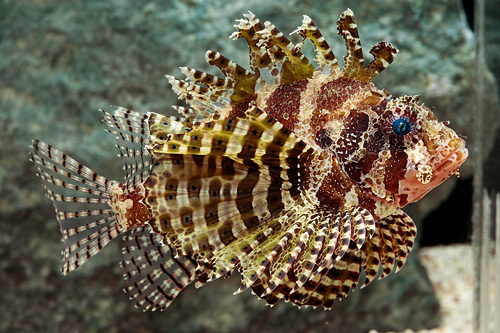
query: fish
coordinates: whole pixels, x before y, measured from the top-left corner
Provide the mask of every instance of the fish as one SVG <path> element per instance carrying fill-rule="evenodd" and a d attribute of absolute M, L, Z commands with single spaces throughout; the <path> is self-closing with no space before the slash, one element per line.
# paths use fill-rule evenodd
<path fill-rule="evenodd" d="M 282 300 L 298 306 L 330 308 L 357 287 L 361 274 L 365 272 L 364 288 L 377 277 L 384 278 L 403 267 L 415 243 L 416 229 L 414 222 L 401 208 L 415 202 L 458 171 L 468 155 L 464 139 L 436 117 L 431 109 L 420 102 L 418 95 L 396 97 L 374 85 L 371 80 L 392 63 L 398 51 L 391 43 L 381 41 L 370 49 L 373 59 L 366 67 L 354 13 L 348 9 L 340 15 L 337 26 L 347 50 L 342 69 L 329 45 L 311 18 L 304 14 L 302 25 L 292 32 L 303 39 L 295 45 L 270 22 L 261 22 L 251 11 L 243 15 L 230 38 L 246 40 L 249 48 L 249 71 L 214 50 L 206 51 L 205 60 L 223 73 L 221 77 L 187 67 L 180 67 L 185 79 L 166 76 L 174 91 L 188 106 L 173 106 L 180 116 L 176 117 L 118 107 L 111 113 L 101 110 L 107 129 L 116 139 L 116 146 L 125 170 L 125 179 L 121 182 L 103 177 L 63 152 L 40 140 L 33 140 L 30 156 L 48 196 L 54 205 L 63 240 L 63 275 L 77 269 L 115 238 L 122 236 L 124 241 L 122 266 L 126 283 L 124 290 L 142 310 L 165 310 L 186 286 L 193 282 L 197 288 L 238 271 L 242 284 L 235 294 L 249 289 L 271 306 Z M 314 64 L 301 51 L 306 40 L 314 44 Z"/>

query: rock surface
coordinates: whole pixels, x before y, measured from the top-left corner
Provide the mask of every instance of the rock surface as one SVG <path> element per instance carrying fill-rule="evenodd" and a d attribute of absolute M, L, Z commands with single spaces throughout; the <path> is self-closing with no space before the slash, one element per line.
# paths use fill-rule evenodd
<path fill-rule="evenodd" d="M 27 148 L 32 138 L 38 138 L 53 144 L 105 176 L 116 179 L 121 179 L 120 161 L 115 156 L 113 137 L 104 133 L 98 109 L 118 105 L 137 110 L 173 114 L 169 105 L 178 104 L 163 74 L 180 75 L 179 66 L 189 66 L 218 73 L 203 62 L 205 49 L 214 49 L 243 65 L 247 65 L 247 47 L 243 41 L 228 40 L 235 20 L 249 9 L 263 20 L 270 20 L 286 34 L 300 25 L 303 13 L 311 16 L 327 39 L 339 60 L 345 53 L 343 42 L 336 32 L 336 19 L 348 7 L 347 2 L 246 0 L 242 1 L 203 0 L 161 2 L 105 1 L 55 1 L 7 0 L 0 2 L 0 150 L 0 271 L 1 312 L 0 331 L 94 331 L 123 332 L 137 330 L 144 332 L 166 331 L 185 332 L 270 332 L 275 330 L 320 332 L 326 330 L 350 332 L 433 328 L 439 323 L 438 304 L 425 274 L 414 255 L 401 272 L 355 292 L 328 312 L 317 309 L 298 309 L 288 304 L 280 304 L 271 309 L 249 293 L 232 296 L 238 285 L 238 276 L 212 283 L 199 290 L 188 287 L 165 313 L 143 313 L 133 307 L 121 290 L 124 285 L 118 263 L 120 259 L 120 241 L 115 241 L 76 272 L 64 277 L 59 274 L 61 245 L 54 213 L 27 158 Z M 452 121 L 453 128 L 472 139 L 472 83 L 474 54 L 473 35 L 467 27 L 459 2 L 450 0 L 438 2 L 404 0 L 395 5 L 392 1 L 348 3 L 356 16 L 367 59 L 369 47 L 380 41 L 391 41 L 400 51 L 395 63 L 377 79 L 377 86 L 387 89 L 395 95 L 419 93 L 426 105 L 435 105 L 438 118 Z M 450 185 L 430 194 L 423 203 L 411 209 L 419 220 L 441 200 L 446 197 Z M 491 121 L 491 134 L 497 124 Z"/>

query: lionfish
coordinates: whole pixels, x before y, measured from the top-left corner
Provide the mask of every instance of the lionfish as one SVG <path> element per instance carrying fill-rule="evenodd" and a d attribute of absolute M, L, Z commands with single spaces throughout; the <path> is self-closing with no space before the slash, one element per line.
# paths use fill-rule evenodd
<path fill-rule="evenodd" d="M 188 67 L 180 68 L 186 78 L 182 80 L 166 75 L 174 91 L 189 107 L 174 107 L 183 117 L 178 118 L 150 112 L 142 113 L 119 107 L 112 114 L 102 110 L 108 131 L 114 134 L 126 174 L 124 182 L 109 180 L 44 142 L 34 139 L 31 156 L 48 196 L 54 204 L 64 244 L 64 274 L 78 268 L 117 236 L 124 234 L 123 266 L 127 292 L 142 309 L 166 309 L 186 285 L 195 281 L 197 287 L 221 277 L 227 277 L 236 269 L 241 275 L 241 286 L 236 293 L 249 289 L 272 306 L 282 299 L 296 305 L 331 308 L 335 300 L 344 298 L 356 287 L 362 270 L 366 273 L 365 286 L 373 281 L 381 267 L 381 278 L 401 269 L 412 248 L 416 234 L 414 222 L 400 208 L 419 199 L 457 171 L 468 155 L 464 141 L 415 96 L 394 97 L 374 86 L 371 80 L 391 64 L 398 50 L 389 43 L 380 42 L 369 51 L 374 58 L 366 68 L 353 12 L 347 9 L 336 23 L 348 49 L 342 70 L 330 47 L 312 20 L 307 15 L 296 32 L 303 38 L 296 46 L 270 22 L 262 23 L 251 11 L 238 21 L 231 39 L 243 38 L 248 42 L 251 72 L 215 51 L 207 51 L 205 60 L 225 74 L 222 78 Z M 316 66 L 300 51 L 306 38 L 314 44 Z"/>

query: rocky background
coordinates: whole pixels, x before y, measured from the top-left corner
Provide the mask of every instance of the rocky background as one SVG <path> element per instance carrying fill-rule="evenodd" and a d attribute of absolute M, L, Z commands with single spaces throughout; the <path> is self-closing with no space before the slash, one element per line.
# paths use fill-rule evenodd
<path fill-rule="evenodd" d="M 233 297 L 240 276 L 214 282 L 199 290 L 189 286 L 167 311 L 160 313 L 144 312 L 135 308 L 121 290 L 125 285 L 118 263 L 121 259 L 120 240 L 114 241 L 81 268 L 65 277 L 60 274 L 62 245 L 55 215 L 27 157 L 31 138 L 38 138 L 53 144 L 106 177 L 120 179 L 122 175 L 112 136 L 105 133 L 98 109 L 119 105 L 137 110 L 173 114 L 170 106 L 178 103 L 163 74 L 180 75 L 179 66 L 189 66 L 218 74 L 203 62 L 205 49 L 214 49 L 243 65 L 247 65 L 247 48 L 244 42 L 228 40 L 235 20 L 250 9 L 262 20 L 270 20 L 286 34 L 301 24 L 303 13 L 311 16 L 327 39 L 340 61 L 345 52 L 342 38 L 336 34 L 336 22 L 341 12 L 349 7 L 355 12 L 367 60 L 369 47 L 380 41 L 390 41 L 400 50 L 397 60 L 376 81 L 377 86 L 387 89 L 395 95 L 420 94 L 423 102 L 436 107 L 436 115 L 443 120 L 450 120 L 454 129 L 467 137 L 468 146 L 472 148 L 474 38 L 460 2 L 456 0 L 435 1 L 423 0 L 385 1 L 267 1 L 263 0 L 119 1 L 1 0 L 0 8 L 0 332 L 87 332 L 94 331 L 117 332 L 276 332 L 360 332 L 375 329 L 379 331 L 434 328 L 440 324 L 439 304 L 415 252 L 403 270 L 354 293 L 328 311 L 297 308 L 285 303 L 269 308 L 248 292 Z M 454 178 L 407 210 L 419 223 L 444 200 L 458 183 Z M 462 195 L 452 206 L 451 212 L 465 220 L 465 226 L 457 226 L 449 215 L 424 224 L 436 235 L 436 225 L 446 224 L 451 232 L 469 238 L 467 207 L 472 199 Z M 485 132 L 485 151 L 493 146 L 498 116 L 497 94 L 494 77 L 490 75 L 486 86 L 491 92 L 488 104 L 493 112 Z M 462 170 L 462 182 L 470 182 L 472 169 L 470 161 Z"/>

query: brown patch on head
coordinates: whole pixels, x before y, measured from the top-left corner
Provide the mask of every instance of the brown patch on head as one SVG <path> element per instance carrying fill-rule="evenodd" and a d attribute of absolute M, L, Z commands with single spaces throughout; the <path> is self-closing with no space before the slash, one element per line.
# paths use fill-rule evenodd
<path fill-rule="evenodd" d="M 332 168 L 329 173 L 325 178 L 322 183 L 316 195 L 322 205 L 330 206 L 333 210 L 337 209 L 342 208 L 345 202 L 345 197 L 347 193 L 351 190 L 353 184 L 351 180 L 347 178 L 344 172 L 341 171 L 338 164 L 334 163 Z"/>
<path fill-rule="evenodd" d="M 405 152 L 397 151 L 391 151 L 391 155 L 386 164 L 384 180 L 385 190 L 391 193 L 398 193 L 399 189 L 399 180 L 405 176 L 403 172 L 405 169 L 407 164 L 407 160 L 408 156 Z"/>
<path fill-rule="evenodd" d="M 357 113 L 353 112 L 347 118 L 347 123 L 343 131 L 342 131 L 336 144 L 336 145 L 341 148 L 336 150 L 336 156 L 339 160 L 339 163 L 342 164 L 344 170 L 349 176 L 349 177 L 357 182 L 361 181 L 361 170 L 360 166 L 365 162 L 364 159 L 366 156 L 366 149 L 359 146 L 364 137 L 364 133 L 367 131 L 369 124 L 369 117 L 366 113 L 362 112 Z"/>

